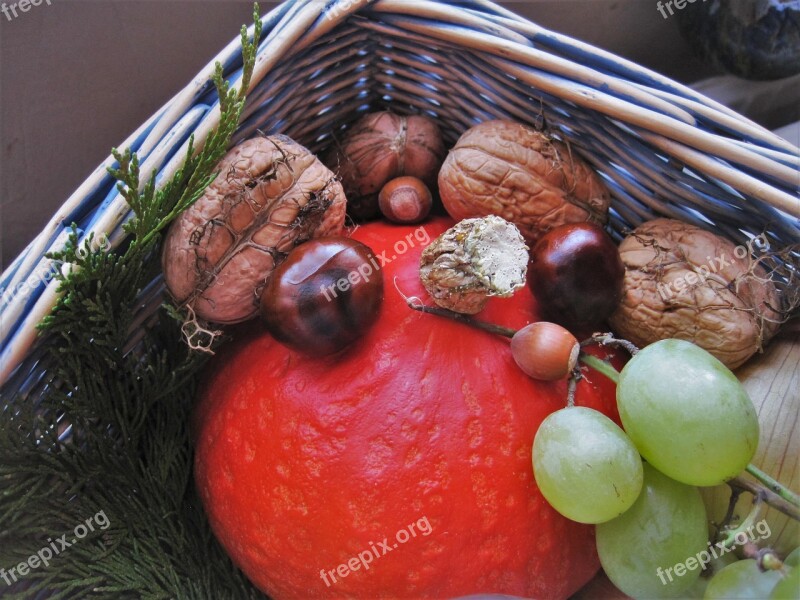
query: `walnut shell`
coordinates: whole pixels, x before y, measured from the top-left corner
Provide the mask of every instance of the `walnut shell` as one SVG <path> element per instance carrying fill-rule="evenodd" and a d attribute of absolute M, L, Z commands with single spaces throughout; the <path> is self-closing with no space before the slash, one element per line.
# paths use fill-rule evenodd
<path fill-rule="evenodd" d="M 731 369 L 739 367 L 778 331 L 780 316 L 773 308 L 780 306 L 776 287 L 761 266 L 754 263 L 749 249 L 692 225 L 669 219 L 657 219 L 643 224 L 624 240 L 618 249 L 626 270 L 622 302 L 609 321 L 618 335 L 642 346 L 667 338 L 677 338 L 690 341 L 705 349 Z"/>
<path fill-rule="evenodd" d="M 527 240 L 532 243 L 552 228 L 566 223 L 590 221 L 602 224 L 606 222 L 610 198 L 609 192 L 594 171 L 564 144 L 520 123 L 493 119 L 475 126 L 463 134 L 445 160 L 438 177 L 439 191 L 446 210 L 455 220 L 492 214 L 500 216 L 516 225 Z"/>
<path fill-rule="evenodd" d="M 332 148 L 324 157 L 325 164 L 338 173 L 348 200 L 348 213 L 356 219 L 364 220 L 376 218 L 379 214 L 378 193 L 388 181 L 401 176 L 412 176 L 422 180 L 431 190 L 435 189 L 437 174 L 444 158 L 446 151 L 439 128 L 433 120 L 422 116 L 402 116 L 387 112 L 378 112 L 365 115 L 348 130 L 340 144 Z"/>
<path fill-rule="evenodd" d="M 200 318 L 217 323 L 232 323 L 245 320 L 257 315 L 259 295 L 271 272 L 295 246 L 311 238 L 340 234 L 343 228 L 346 200 L 341 186 L 332 172 L 304 147 L 283 135 L 252 138 L 233 148 L 218 164 L 219 174 L 202 196 L 173 223 L 165 240 L 163 256 L 164 277 L 169 290 L 178 304 L 191 307 Z"/>

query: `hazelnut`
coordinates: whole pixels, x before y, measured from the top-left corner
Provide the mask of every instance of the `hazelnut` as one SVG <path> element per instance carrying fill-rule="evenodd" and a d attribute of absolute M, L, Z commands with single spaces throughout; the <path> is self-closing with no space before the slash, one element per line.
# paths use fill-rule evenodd
<path fill-rule="evenodd" d="M 580 346 L 576 338 L 562 326 L 552 323 L 543 321 L 530 324 L 517 331 L 511 339 L 511 350 L 513 358 L 522 371 L 534 379 L 546 381 L 553 381 L 565 378 L 571 373 L 576 366 L 580 350 Z"/>
<path fill-rule="evenodd" d="M 410 224 L 419 223 L 427 217 L 432 207 L 432 196 L 430 191 L 420 179 L 410 176 L 404 176 L 393 179 L 383 186 L 379 195 L 379 206 L 382 213 L 389 221 L 402 224 Z"/>
<path fill-rule="evenodd" d="M 347 212 L 355 219 L 368 220 L 379 216 L 378 195 L 382 187 L 393 178 L 405 175 L 418 177 L 431 189 L 435 188 L 437 176 L 446 152 L 440 131 L 434 120 L 421 116 L 402 116 L 387 112 L 378 112 L 365 115 L 348 129 L 340 143 L 333 147 L 324 157 L 324 163 L 339 175 L 347 198 Z"/>

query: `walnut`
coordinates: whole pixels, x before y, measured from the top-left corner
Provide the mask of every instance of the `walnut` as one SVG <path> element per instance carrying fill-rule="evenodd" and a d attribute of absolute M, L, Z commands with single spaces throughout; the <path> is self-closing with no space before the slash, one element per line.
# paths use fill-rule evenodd
<path fill-rule="evenodd" d="M 528 261 L 528 249 L 517 227 L 498 216 L 463 220 L 442 234 L 423 251 L 420 261 L 420 277 L 424 286 L 439 306 L 465 314 L 474 314 L 482 310 L 491 296 L 508 297 L 525 284 L 525 277 Z"/>
<path fill-rule="evenodd" d="M 406 175 L 415 177 L 423 181 L 430 190 L 434 190 L 437 176 L 446 152 L 440 131 L 435 121 L 423 116 L 401 116 L 386 111 L 366 114 L 348 130 L 340 144 L 332 148 L 324 157 L 324 163 L 339 174 L 348 200 L 348 214 L 357 219 L 364 220 L 379 217 L 378 195 L 385 184 L 394 178 Z"/>
<path fill-rule="evenodd" d="M 201 197 L 174 222 L 165 240 L 163 258 L 165 282 L 176 302 L 193 310 L 199 318 L 218 323 L 232 323 L 245 320 L 257 315 L 260 292 L 272 271 L 294 247 L 311 238 L 340 234 L 343 228 L 346 200 L 341 186 L 333 174 L 309 151 L 286 136 L 275 135 L 247 140 L 230 151 L 218 165 L 219 174 Z"/>
<path fill-rule="evenodd" d="M 689 224 L 669 219 L 657 219 L 641 225 L 621 243 L 619 250 L 625 269 L 623 300 L 609 321 L 617 334 L 641 346 L 666 338 L 677 338 L 690 341 L 704 348 L 731 369 L 741 365 L 775 334 L 781 320 L 777 288 L 752 253 L 764 250 L 752 242 L 746 246 L 736 246 L 728 240 Z"/>
<path fill-rule="evenodd" d="M 563 223 L 590 221 L 602 224 L 606 222 L 610 198 L 608 191 L 594 171 L 564 144 L 522 124 L 507 121 L 495 120 L 482 123 L 464 133 L 446 158 L 439 175 L 439 191 L 446 210 L 455 220 L 492 214 L 500 216 L 517 225 L 527 241 L 534 242 L 544 233 Z"/>

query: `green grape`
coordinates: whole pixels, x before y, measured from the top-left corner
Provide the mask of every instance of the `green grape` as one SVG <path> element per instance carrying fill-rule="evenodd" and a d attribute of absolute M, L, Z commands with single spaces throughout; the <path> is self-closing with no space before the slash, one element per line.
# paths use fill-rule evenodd
<path fill-rule="evenodd" d="M 785 565 L 793 567 L 800 565 L 800 546 L 788 554 L 784 561 L 783 561 Z"/>
<path fill-rule="evenodd" d="M 726 554 L 714 559 L 712 559 L 697 579 L 696 582 L 682 593 L 683 598 L 695 600 L 702 600 L 706 589 L 713 575 L 720 571 L 724 567 L 737 561 L 737 557 L 733 554 Z"/>
<path fill-rule="evenodd" d="M 678 596 L 696 582 L 702 567 L 713 558 L 708 550 L 706 511 L 698 489 L 670 479 L 646 463 L 642 491 L 633 506 L 619 517 L 596 526 L 597 548 L 601 563 L 610 580 L 623 592 L 635 598 L 665 598 Z"/>
<path fill-rule="evenodd" d="M 711 486 L 722 483 L 741 473 L 751 460 L 758 446 L 759 428 L 756 412 L 745 389 L 732 372 L 708 352 L 689 342 L 670 339 L 657 342 L 639 351 L 622 370 L 617 389 L 617 402 L 623 426 L 641 454 L 649 463 L 671 478 L 690 485 Z"/>
<path fill-rule="evenodd" d="M 535 437 L 533 448 L 533 468 L 537 485 L 548 502 L 560 513 L 570 519 L 584 523 L 600 523 L 620 515 L 632 505 L 640 493 L 643 475 L 641 458 L 633 443 L 613 421 L 598 411 L 583 407 L 570 407 L 552 413 L 542 423 Z"/>
<path fill-rule="evenodd" d="M 743 599 L 764 600 L 769 598 L 771 592 L 781 578 L 780 572 L 774 571 L 761 572 L 754 559 L 744 559 L 736 562 L 724 568 L 712 577 L 706 589 L 704 600 L 714 600 Z"/>
<path fill-rule="evenodd" d="M 769 600 L 796 600 L 800 599 L 800 568 L 796 567 L 789 570 L 788 574 L 779 581 L 772 590 Z"/>

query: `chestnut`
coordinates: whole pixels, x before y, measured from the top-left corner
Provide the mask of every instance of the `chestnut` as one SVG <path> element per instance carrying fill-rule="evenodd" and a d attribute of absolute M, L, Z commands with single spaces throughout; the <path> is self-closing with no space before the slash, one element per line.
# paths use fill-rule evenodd
<path fill-rule="evenodd" d="M 382 213 L 390 222 L 402 224 L 414 224 L 422 221 L 429 215 L 432 205 L 432 194 L 423 181 L 415 177 L 409 176 L 403 176 L 391 180 L 384 185 L 379 194 L 379 207 Z"/>
<path fill-rule="evenodd" d="M 287 346 L 303 353 L 319 356 L 335 353 L 362 336 L 377 319 L 383 298 L 383 276 L 379 262 L 369 247 L 357 241 L 343 237 L 328 237 L 308 241 L 296 247 L 273 272 L 262 293 L 260 300 L 261 314 L 266 327 L 275 339 Z"/>
<path fill-rule="evenodd" d="M 614 312 L 621 299 L 625 270 L 617 248 L 610 236 L 598 225 L 588 222 L 581 222 L 562 225 L 553 229 L 542 237 L 533 248 L 528 273 L 528 281 L 544 318 L 569 328 L 580 329 L 600 325 Z"/>

